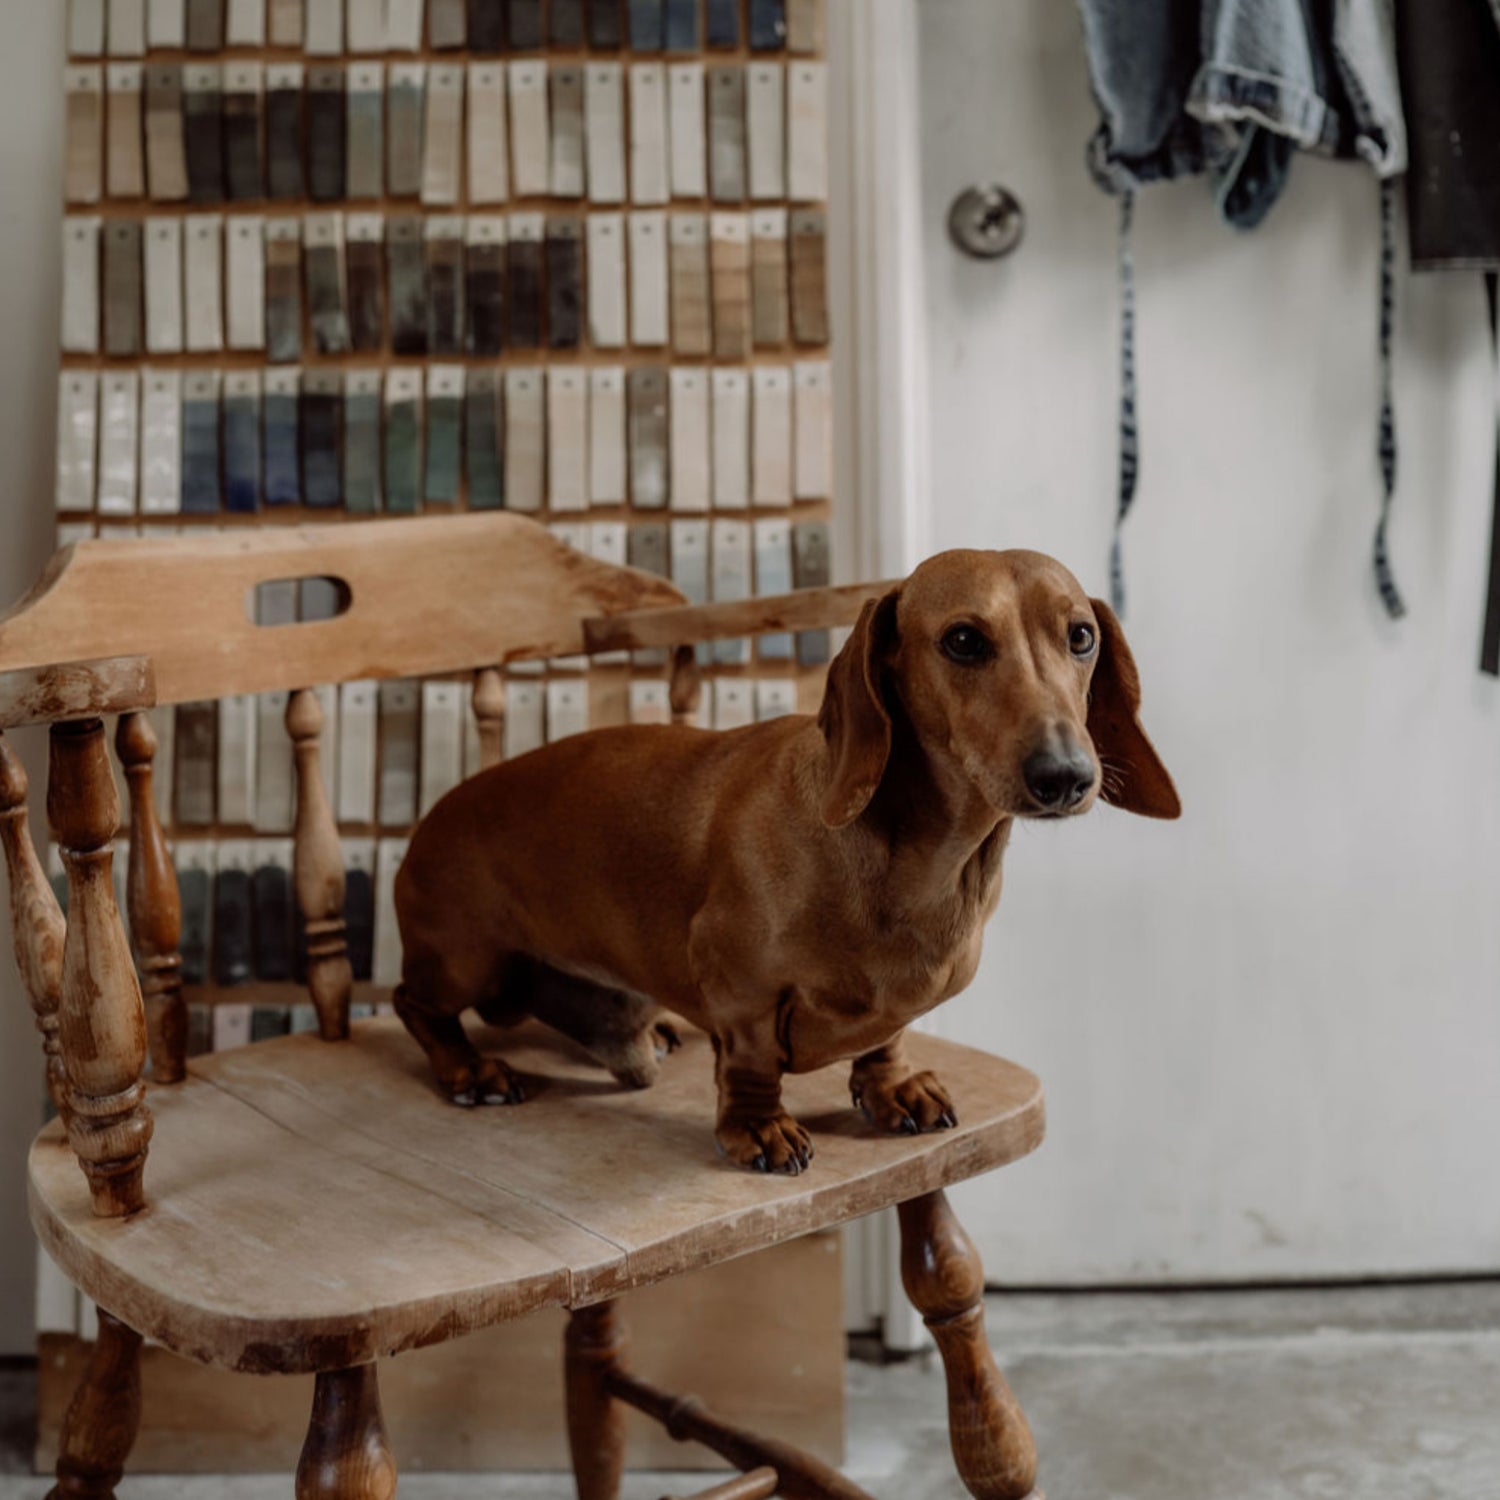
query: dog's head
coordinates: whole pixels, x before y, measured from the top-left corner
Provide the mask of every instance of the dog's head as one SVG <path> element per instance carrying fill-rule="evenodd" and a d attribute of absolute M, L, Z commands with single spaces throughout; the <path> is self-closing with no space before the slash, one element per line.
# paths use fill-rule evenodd
<path fill-rule="evenodd" d="M 968 779 L 998 816 L 1058 817 L 1084 811 L 1097 799 L 1146 816 L 1175 819 L 1181 811 L 1176 788 L 1139 723 L 1140 679 L 1118 620 L 1106 603 L 1090 597 L 1058 562 L 1037 552 L 954 550 L 929 558 L 901 585 L 866 605 L 846 645 L 831 665 L 819 721 L 831 754 L 821 816 L 830 828 L 846 826 L 865 809 L 885 774 L 891 752 L 893 714 L 904 717 L 922 751 Z"/>

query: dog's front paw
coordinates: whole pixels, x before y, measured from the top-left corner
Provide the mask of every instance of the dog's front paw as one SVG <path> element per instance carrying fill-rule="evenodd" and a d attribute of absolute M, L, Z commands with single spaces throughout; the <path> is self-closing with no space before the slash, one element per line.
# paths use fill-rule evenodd
<path fill-rule="evenodd" d="M 716 1131 L 716 1142 L 722 1155 L 734 1165 L 759 1172 L 797 1175 L 809 1165 L 814 1153 L 809 1135 L 793 1117 L 783 1111 L 765 1119 L 721 1121 Z"/>
<path fill-rule="evenodd" d="M 440 1080 L 453 1103 L 466 1108 L 482 1105 L 522 1103 L 525 1098 L 524 1089 L 518 1076 L 504 1062 L 494 1058 L 483 1058 L 472 1065 L 462 1065 Z"/>
<path fill-rule="evenodd" d="M 915 1134 L 950 1128 L 958 1122 L 950 1095 L 932 1072 L 922 1071 L 893 1082 L 854 1079 L 851 1083 L 853 1102 L 869 1122 L 878 1129 L 894 1133 Z"/>

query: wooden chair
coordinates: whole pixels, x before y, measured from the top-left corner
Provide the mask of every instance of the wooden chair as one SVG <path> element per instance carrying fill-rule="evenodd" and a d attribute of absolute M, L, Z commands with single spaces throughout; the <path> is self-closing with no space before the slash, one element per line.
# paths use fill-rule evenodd
<path fill-rule="evenodd" d="M 617 1299 L 632 1288 L 897 1205 L 905 1287 L 931 1329 L 946 1366 L 953 1453 L 963 1482 L 979 1500 L 1017 1500 L 1034 1492 L 1033 1440 L 983 1337 L 981 1265 L 941 1189 L 1030 1152 L 1043 1135 L 1039 1082 L 1017 1065 L 928 1037 L 911 1038 L 917 1066 L 939 1067 L 962 1105 L 958 1128 L 928 1137 L 876 1138 L 850 1108 L 843 1079 L 831 1071 L 789 1080 L 788 1104 L 819 1138 L 815 1169 L 793 1180 L 739 1174 L 715 1158 L 709 1040 L 693 1033 L 650 1090 L 621 1091 L 560 1038 L 535 1025 L 505 1034 L 505 1055 L 529 1080 L 524 1108 L 454 1111 L 432 1093 L 425 1060 L 392 1017 L 351 1024 L 339 841 L 319 772 L 320 716 L 313 683 L 470 672 L 486 763 L 500 758 L 500 666 L 521 660 L 848 623 L 878 584 L 693 608 L 664 580 L 580 556 L 525 519 L 499 515 L 249 530 L 181 539 L 84 542 L 58 553 L 29 597 L 0 620 L 0 725 L 49 724 L 48 819 L 67 874 L 66 921 L 41 870 L 26 826 L 26 774 L 0 734 L 0 836 L 8 859 L 16 956 L 41 1032 L 55 1120 L 38 1135 L 30 1156 L 30 1215 L 43 1245 L 101 1310 L 96 1351 L 65 1422 L 55 1497 L 111 1496 L 136 1434 L 142 1335 L 198 1362 L 261 1373 L 314 1372 L 315 1400 L 295 1487 L 302 1500 L 381 1500 L 395 1492 L 396 1468 L 382 1428 L 375 1360 L 553 1305 L 572 1310 L 564 1357 L 570 1442 L 581 1500 L 615 1496 L 623 1465 L 622 1408 L 631 1405 L 748 1471 L 699 1498 L 864 1497 L 861 1489 L 802 1452 L 741 1430 L 636 1376 L 625 1363 Z M 156 705 L 286 688 L 297 775 L 294 877 L 320 1034 L 284 1037 L 186 1062 L 177 887 L 152 792 L 154 738 L 144 711 Z M 250 623 L 246 594 L 269 579 L 335 578 L 344 608 L 334 619 L 268 629 Z M 115 905 L 110 869 L 119 811 L 101 716 L 115 713 L 132 817 L 127 897 L 135 954 Z M 677 651 L 674 707 L 689 709 L 691 651 Z"/>

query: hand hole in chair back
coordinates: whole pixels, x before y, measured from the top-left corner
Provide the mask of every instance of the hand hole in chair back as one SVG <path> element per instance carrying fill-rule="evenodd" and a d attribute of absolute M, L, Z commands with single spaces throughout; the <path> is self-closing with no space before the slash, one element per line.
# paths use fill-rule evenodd
<path fill-rule="evenodd" d="M 251 623 L 263 627 L 274 627 L 332 619 L 347 613 L 352 603 L 352 589 L 345 579 L 328 575 L 309 575 L 261 581 L 247 590 L 244 602 L 245 612 Z"/>

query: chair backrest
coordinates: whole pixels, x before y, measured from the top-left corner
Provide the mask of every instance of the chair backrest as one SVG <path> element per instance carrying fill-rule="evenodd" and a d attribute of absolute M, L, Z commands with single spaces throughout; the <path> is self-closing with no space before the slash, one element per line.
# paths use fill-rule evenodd
<path fill-rule="evenodd" d="M 883 583 L 812 589 L 771 597 L 695 606 L 662 577 L 593 559 L 564 545 L 539 523 L 504 513 L 224 531 L 176 538 L 82 541 L 57 553 L 30 594 L 0 619 L 0 729 L 29 722 L 52 726 L 47 813 L 67 877 L 67 919 L 44 875 L 26 825 L 26 773 L 0 732 L 0 834 L 10 875 L 15 948 L 46 1054 L 48 1086 L 102 1215 L 126 1214 L 144 1205 L 143 1172 L 151 1126 L 141 1081 L 148 1044 L 156 1083 L 174 1083 L 185 1074 L 186 1012 L 181 979 L 181 898 L 152 788 L 156 739 L 145 711 L 158 706 L 285 688 L 296 775 L 293 882 L 305 938 L 308 986 L 325 1039 L 347 1036 L 353 980 L 344 921 L 345 878 L 339 836 L 320 770 L 322 711 L 314 687 L 357 680 L 471 672 L 483 766 L 499 760 L 504 699 L 498 668 L 507 663 L 631 648 L 672 647 L 674 715 L 687 716 L 695 689 L 692 642 L 850 624 Z M 268 583 L 329 580 L 332 617 L 277 626 L 255 624 L 255 591 Z M 120 713 L 115 745 L 128 782 L 131 824 L 127 894 L 134 953 L 120 920 L 108 871 L 120 810 L 100 715 Z"/>
<path fill-rule="evenodd" d="M 686 603 L 682 593 L 661 577 L 595 560 L 563 544 L 537 522 L 504 513 L 298 527 L 241 528 L 184 537 L 81 541 L 59 552 L 26 598 L 0 620 L 0 678 L 13 684 L 0 701 L 0 725 L 79 716 L 76 702 L 14 708 L 21 695 L 22 674 L 116 658 L 147 658 L 154 704 L 363 679 L 428 675 L 584 651 L 583 622 L 590 617 Z M 262 584 L 313 578 L 331 579 L 340 608 L 332 618 L 268 627 L 254 621 L 255 591 Z"/>

